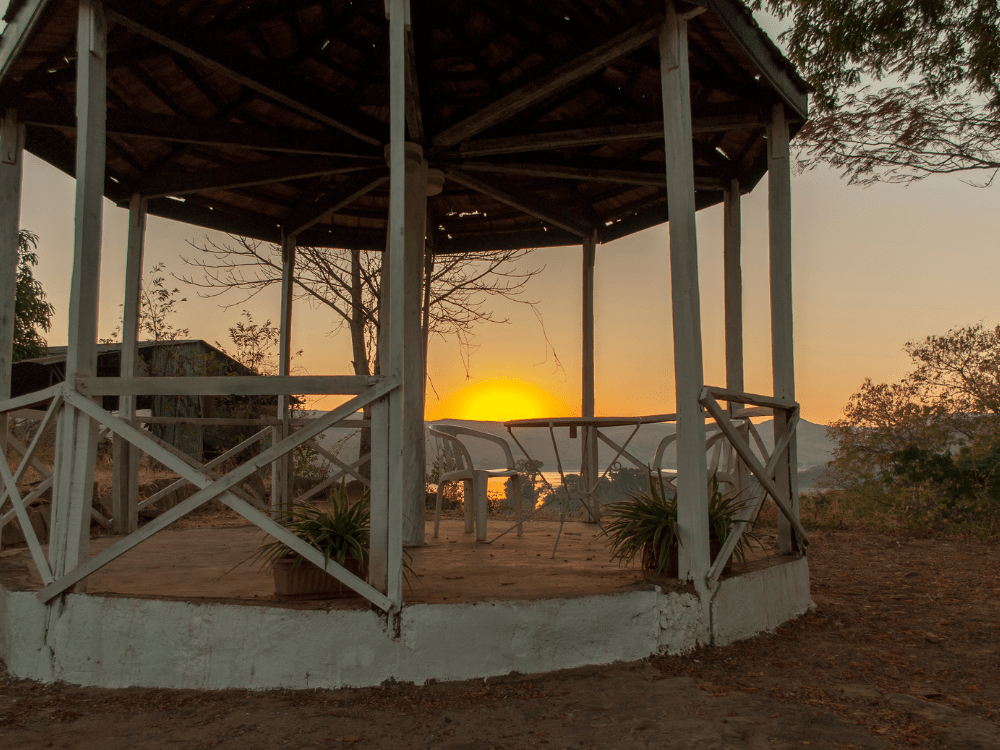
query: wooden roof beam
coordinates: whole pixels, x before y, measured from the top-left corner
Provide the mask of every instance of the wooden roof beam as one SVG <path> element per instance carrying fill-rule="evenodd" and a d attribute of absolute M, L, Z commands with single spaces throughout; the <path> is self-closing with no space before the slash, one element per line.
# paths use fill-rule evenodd
<path fill-rule="evenodd" d="M 335 193 L 329 193 L 315 199 L 308 199 L 303 201 L 298 205 L 284 225 L 286 236 L 296 236 L 312 227 L 328 216 L 342 209 L 373 190 L 388 182 L 390 176 L 386 174 L 378 177 L 372 181 L 365 183 L 354 182 L 351 186 Z"/>
<path fill-rule="evenodd" d="M 405 34 L 406 48 L 406 114 L 406 120 L 409 133 L 409 140 L 419 144 L 424 144 L 424 130 L 422 117 L 414 38 L 412 27 L 408 27 Z"/>
<path fill-rule="evenodd" d="M 444 169 L 447 179 L 482 194 L 537 218 L 546 223 L 567 231 L 579 237 L 592 237 L 592 227 L 579 220 L 563 215 L 560 211 L 538 208 L 539 201 L 526 200 L 522 197 L 516 197 L 502 187 L 479 180 L 454 167 Z"/>
<path fill-rule="evenodd" d="M 211 190 L 224 190 L 307 178 L 322 175 L 341 174 L 365 171 L 375 168 L 384 169 L 383 165 L 374 168 L 371 163 L 359 164 L 345 164 L 343 159 L 317 158 L 291 160 L 279 159 L 237 166 L 172 174 L 155 175 L 139 182 L 137 192 L 148 198 L 179 196 Z"/>
<path fill-rule="evenodd" d="M 523 164 L 496 164 L 485 162 L 464 162 L 459 165 L 463 171 L 478 172 L 581 181 L 609 182 L 620 184 L 666 186 L 666 178 L 664 169 L 644 171 L 632 170 L 621 170 L 527 163 Z M 716 190 L 721 189 L 722 180 L 704 177 L 695 177 L 695 188 Z"/>
<path fill-rule="evenodd" d="M 163 115 L 143 112 L 109 109 L 107 115 L 107 133 L 113 135 L 210 146 L 241 147 L 257 150 L 370 159 L 384 162 L 384 156 L 374 149 L 346 148 L 342 138 L 333 137 L 327 132 L 272 127 L 261 124 L 243 124 L 217 120 Z M 24 100 L 18 118 L 30 126 L 76 130 L 76 119 L 72 110 L 44 101 Z"/>
<path fill-rule="evenodd" d="M 433 146 L 440 148 L 445 148 L 456 144 L 507 119 L 556 93 L 562 88 L 578 81 L 600 70 L 613 61 L 647 44 L 657 38 L 663 22 L 662 15 L 654 15 L 631 29 L 598 46 L 548 74 L 536 79 L 485 107 L 478 112 L 441 132 L 433 138 Z"/>
<path fill-rule="evenodd" d="M 663 125 L 661 120 L 643 123 L 602 126 L 488 139 L 463 141 L 459 146 L 458 153 L 465 157 L 564 149 L 621 141 L 663 139 Z M 764 127 L 769 121 L 763 113 L 748 112 L 693 119 L 692 133 L 699 133 Z"/>
<path fill-rule="evenodd" d="M 5 82 L 13 62 L 26 46 L 31 34 L 47 7 L 51 4 L 50 0 L 28 0 L 22 6 L 11 21 L 6 25 L 0 38 L 0 83 Z"/>
<path fill-rule="evenodd" d="M 347 124 L 342 117 L 335 117 L 327 113 L 331 98 L 330 93 L 294 78 L 282 75 L 274 66 L 218 38 L 206 35 L 196 27 L 150 3 L 136 3 L 131 0 L 105 0 L 108 19 L 154 41 L 175 53 L 188 58 L 312 119 L 335 128 L 371 145 L 380 145 L 384 139 L 372 136 L 360 128 L 382 134 L 386 129 L 383 123 L 358 113 L 353 118 L 358 124 Z"/>
<path fill-rule="evenodd" d="M 747 23 L 746 16 L 747 12 L 739 0 L 706 0 L 709 8 L 720 20 L 747 55 L 751 58 L 763 77 L 792 110 L 804 120 L 808 120 L 808 85 L 792 76 L 788 68 L 780 62 L 781 56 L 780 50 L 771 42 L 761 30 Z"/>

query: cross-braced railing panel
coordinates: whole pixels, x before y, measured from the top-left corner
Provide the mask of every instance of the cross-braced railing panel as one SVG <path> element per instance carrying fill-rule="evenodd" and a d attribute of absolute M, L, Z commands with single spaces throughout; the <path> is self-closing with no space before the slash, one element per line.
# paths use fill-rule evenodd
<path fill-rule="evenodd" d="M 66 407 L 77 409 L 160 462 L 200 489 L 194 494 L 155 519 L 54 581 L 50 580 L 38 595 L 44 601 L 50 600 L 183 516 L 216 497 L 223 503 L 306 559 L 323 569 L 386 612 L 396 604 L 385 595 L 335 562 L 324 559 L 324 555 L 232 492 L 238 484 L 256 471 L 280 458 L 366 406 L 381 400 L 398 387 L 398 378 L 384 377 L 373 382 L 368 381 L 365 392 L 310 423 L 223 476 L 214 478 L 205 472 L 203 467 L 195 467 L 150 435 L 108 412 L 86 397 L 68 388 L 63 392 Z"/>
<path fill-rule="evenodd" d="M 246 439 L 216 458 L 200 466 L 200 470 L 207 472 L 223 464 L 230 459 L 238 455 L 253 445 L 269 436 L 271 428 L 265 428 Z M 142 510 L 154 504 L 163 498 L 171 494 L 181 487 L 189 483 L 187 479 L 181 478 L 138 503 L 137 510 Z M 177 450 L 176 455 L 184 461 L 187 454 Z M 192 459 L 188 462 L 197 469 L 196 462 Z M 218 477 L 213 474 L 209 474 L 213 479 Z M 160 441 L 162 446 L 165 441 Z"/>
<path fill-rule="evenodd" d="M 799 407 L 797 403 L 791 403 L 770 397 L 706 387 L 701 394 L 701 401 L 739 457 L 759 483 L 760 491 L 752 495 L 739 514 L 729 536 L 713 562 L 707 576 L 710 585 L 716 582 L 739 541 L 744 530 L 756 518 L 765 499 L 770 497 L 795 531 L 800 553 L 805 554 L 808 537 L 797 515 L 789 505 L 790 498 L 778 489 L 774 478 L 783 460 L 787 460 L 789 446 L 794 436 L 799 419 Z M 747 432 L 753 435 L 766 464 L 762 464 L 732 419 L 718 403 L 716 395 L 731 403 L 751 404 L 774 410 L 782 409 L 789 416 L 785 428 L 770 453 L 749 419 L 742 419 L 749 426 Z"/>

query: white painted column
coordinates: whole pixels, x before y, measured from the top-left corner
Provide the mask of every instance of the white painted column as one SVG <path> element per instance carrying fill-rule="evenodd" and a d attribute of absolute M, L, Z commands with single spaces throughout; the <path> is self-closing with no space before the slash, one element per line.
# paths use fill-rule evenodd
<path fill-rule="evenodd" d="M 381 372 L 404 378 L 406 331 L 404 317 L 407 306 L 406 239 L 407 155 L 405 145 L 405 68 L 406 64 L 405 29 L 409 22 L 407 0 L 388 0 L 386 7 L 389 18 L 390 78 L 390 204 L 387 242 L 390 288 L 382 291 L 383 302 L 389 302 L 388 315 L 380 314 L 380 326 L 388 326 L 387 336 L 389 369 Z M 408 504 L 405 494 L 413 482 L 407 479 L 404 439 L 405 400 L 403 388 L 397 388 L 390 396 L 388 406 L 387 466 L 388 470 L 387 547 L 387 595 L 394 603 L 402 604 L 402 556 L 404 507 Z"/>
<path fill-rule="evenodd" d="M 741 196 L 739 182 L 735 177 L 724 192 L 724 275 L 726 366 L 726 388 L 736 391 L 744 391 L 744 354 L 741 243 Z M 751 473 L 743 461 L 736 459 L 737 490 L 742 503 L 750 500 Z M 740 420 L 737 432 L 749 443 L 749 427 Z M 729 404 L 729 413 L 743 408 L 743 404 Z"/>
<path fill-rule="evenodd" d="M 772 364 L 774 396 L 791 401 L 795 401 L 791 244 L 791 206 L 789 132 L 783 104 L 773 106 L 771 124 L 768 129 L 769 249 L 772 344 Z M 796 439 L 793 435 L 786 455 L 778 465 L 775 478 L 779 491 L 790 499 L 790 508 L 797 517 L 798 513 L 797 456 Z M 795 548 L 794 533 L 784 515 L 778 513 L 778 546 L 781 554 L 791 554 Z M 774 420 L 774 438 L 776 443 L 783 435 L 787 422 L 787 414 L 776 410 Z"/>
<path fill-rule="evenodd" d="M 8 399 L 10 395 L 15 315 L 15 305 L 19 248 L 20 213 L 25 127 L 18 123 L 15 110 L 7 109 L 0 130 L 0 399 Z M 0 417 L 0 455 L 6 454 L 8 421 L 7 415 L 3 413 Z"/>
<path fill-rule="evenodd" d="M 283 237 L 282 246 L 282 270 L 280 316 L 278 376 L 290 375 L 293 294 L 294 288 L 294 271 L 296 251 L 296 236 Z M 294 454 L 287 454 L 272 463 L 272 510 L 289 510 L 293 498 L 294 484 Z M 283 439 L 290 435 L 291 399 L 290 395 L 278 395 L 277 415 L 281 422 L 278 438 Z"/>
<path fill-rule="evenodd" d="M 425 536 L 426 474 L 424 463 L 424 392 L 425 373 L 422 325 L 422 295 L 427 207 L 427 162 L 423 157 L 423 150 L 417 143 L 405 143 L 405 181 L 405 243 L 401 286 L 393 285 L 393 290 L 398 289 L 402 297 L 402 316 L 403 433 L 403 543 L 409 546 L 423 546 Z M 397 352 L 394 336 L 393 354 Z M 398 319 L 394 318 L 393 334 Z M 394 281 L 400 277 L 394 274 Z"/>
<path fill-rule="evenodd" d="M 584 239 L 582 245 L 582 396 L 581 413 L 583 417 L 595 417 L 595 327 L 594 304 L 594 279 L 597 237 L 595 232 L 594 236 Z M 581 481 L 586 489 L 593 487 L 599 476 L 597 468 L 597 437 L 595 429 L 584 427 L 581 431 Z M 595 497 L 592 504 L 593 515 L 584 514 L 584 520 L 590 523 L 600 518 L 601 509 L 599 500 Z"/>
<path fill-rule="evenodd" d="M 739 181 L 735 178 L 730 181 L 730 187 L 724 191 L 724 283 L 725 303 L 726 387 L 731 390 L 744 391 L 743 297 L 742 292 L 741 245 L 741 199 Z"/>
<path fill-rule="evenodd" d="M 147 204 L 139 194 L 134 194 L 130 200 L 123 314 L 120 374 L 124 379 L 139 376 L 138 340 L 140 335 L 141 295 Z M 140 451 L 116 434 L 113 438 L 114 471 L 113 480 L 113 532 L 117 534 L 129 534 L 138 528 L 138 482 Z M 119 396 L 119 417 L 132 424 L 136 413 L 136 395 Z"/>
<path fill-rule="evenodd" d="M 666 21 L 660 36 L 660 47 L 670 244 L 670 256 L 677 422 L 678 492 L 679 578 L 692 580 L 701 594 L 706 586 L 706 575 L 710 567 L 704 415 L 699 396 L 704 386 L 702 351 L 690 99 L 686 20 L 680 17 L 673 2 L 666 2 Z"/>
<path fill-rule="evenodd" d="M 74 253 L 68 317 L 69 323 L 66 380 L 71 385 L 79 375 L 93 377 L 96 372 L 96 349 L 99 294 L 103 198 L 106 152 L 106 25 L 103 4 L 100 0 L 79 0 L 77 79 L 77 145 Z M 57 577 L 75 568 L 89 557 L 90 514 L 93 498 L 93 476 L 96 457 L 96 425 L 85 415 L 72 408 L 63 408 L 58 423 L 51 537 L 49 550 L 50 564 Z M 86 584 L 82 581 L 74 590 L 83 591 Z"/>

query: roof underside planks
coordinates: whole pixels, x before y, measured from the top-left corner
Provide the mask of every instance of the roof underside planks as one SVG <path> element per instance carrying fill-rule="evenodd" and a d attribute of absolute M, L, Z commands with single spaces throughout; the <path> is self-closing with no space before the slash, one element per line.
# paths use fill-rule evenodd
<path fill-rule="evenodd" d="M 382 150 L 388 138 L 388 33 L 383 0 L 289 0 L 280 4 L 258 0 L 104 0 L 108 18 L 108 145 L 105 195 L 122 204 L 136 191 L 150 197 L 149 213 L 270 242 L 297 230 L 300 245 L 383 249 L 388 209 L 388 170 Z M 446 173 L 444 192 L 428 200 L 437 253 L 574 244 L 596 230 L 602 243 L 667 221 L 657 31 L 662 20 L 663 0 L 556 0 L 549 3 L 441 0 L 412 2 L 412 24 L 408 32 L 408 138 L 423 144 L 430 166 Z M 737 0 L 705 0 L 706 10 L 688 22 L 697 207 L 720 203 L 723 189 L 735 177 L 747 193 L 766 172 L 765 126 L 773 103 L 784 101 L 795 131 L 807 117 L 807 87 Z M 24 0 L 9 8 L 10 25 L 0 40 L 0 97 L 28 126 L 26 149 L 72 176 L 75 166 L 76 1 Z"/>

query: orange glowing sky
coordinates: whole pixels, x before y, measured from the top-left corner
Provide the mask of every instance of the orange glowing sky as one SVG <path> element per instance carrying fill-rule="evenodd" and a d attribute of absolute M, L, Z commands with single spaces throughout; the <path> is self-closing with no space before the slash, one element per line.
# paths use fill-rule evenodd
<path fill-rule="evenodd" d="M 576 411 L 542 388 L 522 380 L 507 378 L 487 378 L 473 383 L 453 393 L 445 399 L 428 403 L 426 412 L 428 420 L 434 420 L 447 418 L 488 421 L 498 421 L 557 416 L 572 416 Z"/>
<path fill-rule="evenodd" d="M 807 420 L 824 423 L 837 418 L 863 379 L 893 380 L 910 367 L 902 348 L 904 342 L 982 321 L 988 325 L 998 322 L 997 294 L 1000 233 L 997 188 L 975 189 L 961 182 L 960 176 L 938 176 L 910 186 L 851 187 L 827 169 L 793 176 L 793 280 L 797 396 Z M 572 247 L 534 251 L 525 264 L 546 269 L 530 284 L 527 297 L 537 301 L 545 332 L 527 306 L 498 302 L 493 311 L 506 325 L 485 324 L 478 329 L 468 374 L 455 343 L 432 339 L 429 356 L 428 418 L 496 418 L 579 414 L 581 397 L 581 249 Z M 595 280 L 597 414 L 602 415 L 665 413 L 674 410 L 668 231 L 663 225 L 598 248 Z M 65 344 L 73 233 L 74 180 L 26 154 L 21 225 L 38 233 L 40 264 L 36 273 L 57 309 L 48 343 Z M 771 393 L 767 259 L 767 179 L 743 200 L 746 390 Z M 698 213 L 705 377 L 707 384 L 725 383 L 721 206 Z M 350 373 L 350 338 L 329 312 L 303 304 L 295 304 L 292 349 L 304 351 L 296 361 L 299 371 L 317 374 Z M 191 336 L 226 343 L 228 329 L 246 306 L 258 322 L 278 320 L 277 286 L 228 311 L 179 284 L 189 301 L 180 305 L 174 325 L 191 329 Z M 117 324 L 123 297 L 127 212 L 106 202 L 99 334 L 106 336 Z M 204 239 L 204 229 L 149 217 L 145 268 L 162 261 L 175 274 L 187 271 L 180 257 L 198 254 L 188 243 Z M 332 408 L 335 399 L 316 402 L 316 408 Z M 209 233 L 218 242 L 228 241 L 224 235 Z"/>

